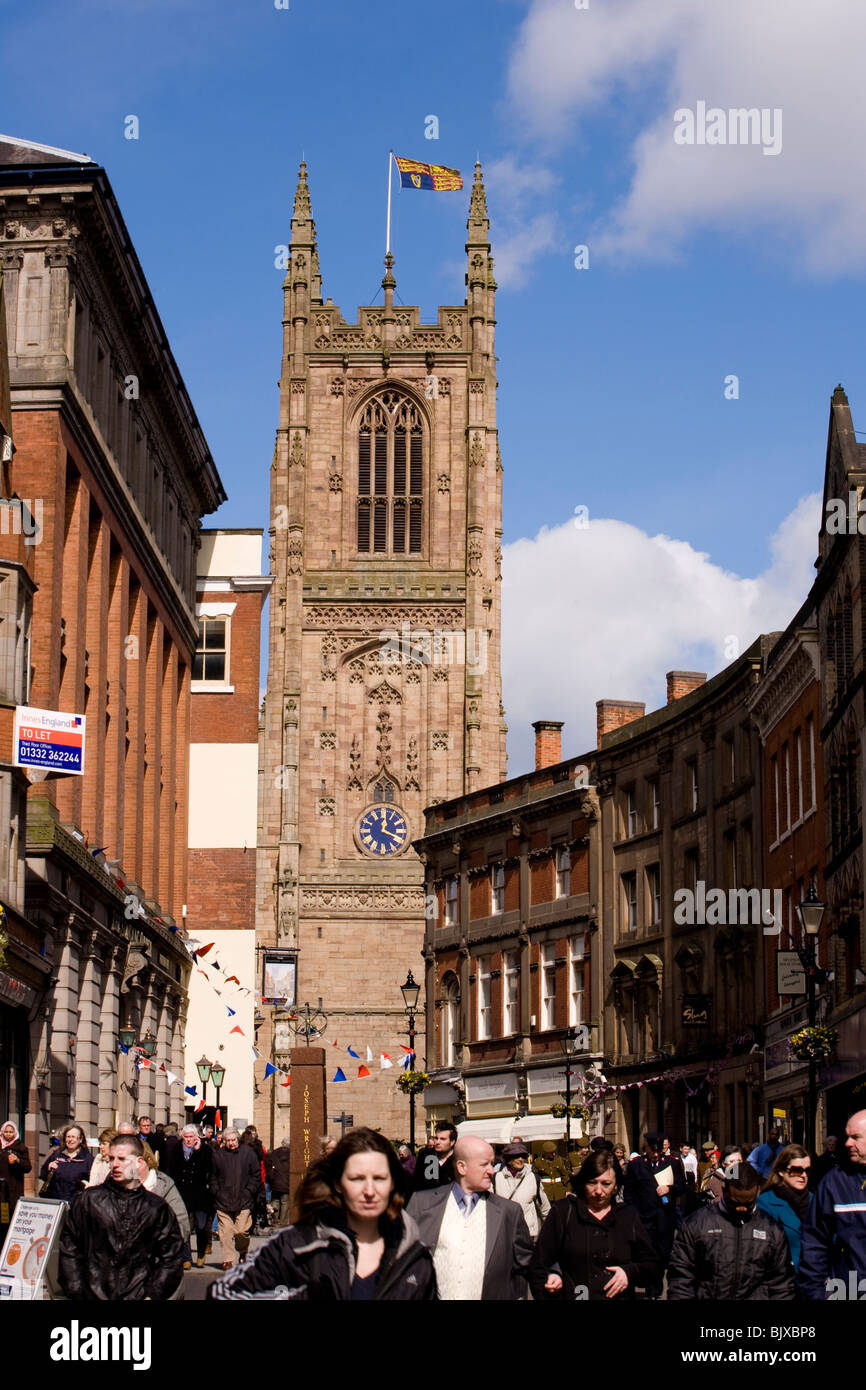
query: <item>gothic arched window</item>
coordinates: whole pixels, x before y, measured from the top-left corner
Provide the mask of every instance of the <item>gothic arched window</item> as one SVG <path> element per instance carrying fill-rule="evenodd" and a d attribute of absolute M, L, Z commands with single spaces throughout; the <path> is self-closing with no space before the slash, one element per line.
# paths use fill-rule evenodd
<path fill-rule="evenodd" d="M 390 389 L 370 400 L 360 416 L 358 427 L 358 469 L 357 548 L 359 553 L 398 556 L 422 553 L 424 434 L 421 413 L 408 397 Z"/>

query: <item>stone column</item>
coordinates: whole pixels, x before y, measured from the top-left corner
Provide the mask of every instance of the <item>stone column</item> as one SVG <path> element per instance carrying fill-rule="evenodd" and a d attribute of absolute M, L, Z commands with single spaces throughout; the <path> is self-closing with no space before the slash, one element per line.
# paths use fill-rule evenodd
<path fill-rule="evenodd" d="M 82 965 L 79 1001 L 79 1020 L 76 1048 L 76 1115 L 90 1136 L 96 1132 L 99 1118 L 100 1069 L 100 1014 L 103 984 L 103 966 L 100 937 L 96 931 L 90 931 L 83 940 L 81 954 Z"/>
<path fill-rule="evenodd" d="M 50 1129 L 54 1129 L 74 1118 L 77 1101 L 75 1082 L 75 1047 L 79 1024 L 78 1002 L 80 991 L 79 962 L 79 941 L 74 929 L 75 915 L 71 912 L 58 928 L 59 959 L 56 970 L 58 981 L 53 993 L 51 1025 Z"/>
<path fill-rule="evenodd" d="M 173 1024 L 172 1012 L 168 996 L 164 996 L 156 1030 L 157 1044 L 154 1056 L 154 1088 L 155 1092 L 154 1107 L 154 1123 L 166 1123 L 169 1119 L 169 1083 L 165 1072 L 159 1069 L 163 1065 L 170 1067 Z"/>
<path fill-rule="evenodd" d="M 118 1031 L 120 1026 L 119 1011 L 119 989 L 121 968 L 125 955 L 125 947 L 114 945 L 107 951 L 103 972 L 103 986 L 99 1017 L 100 1025 L 100 1078 L 98 1114 L 98 1130 L 114 1126 L 119 1116 L 120 1104 L 119 1093 L 119 1058 L 127 1059 L 119 1051 Z"/>
<path fill-rule="evenodd" d="M 184 1093 L 185 1077 L 185 1036 L 188 1001 L 187 993 L 179 993 L 170 994 L 173 1023 L 171 1043 L 171 1071 L 179 1077 L 179 1083 L 169 1087 L 170 1118 L 182 1126 L 185 1119 L 185 1108 L 186 1098 Z"/>

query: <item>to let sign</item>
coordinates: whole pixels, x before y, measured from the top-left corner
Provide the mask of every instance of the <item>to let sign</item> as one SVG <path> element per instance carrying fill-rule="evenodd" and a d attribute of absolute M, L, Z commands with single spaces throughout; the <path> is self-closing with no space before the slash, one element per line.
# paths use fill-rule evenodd
<path fill-rule="evenodd" d="M 76 775 L 84 775 L 85 716 L 29 707 L 16 707 L 13 732 L 13 764 L 17 766 Z"/>
<path fill-rule="evenodd" d="M 710 1003 L 708 995 L 686 995 L 682 997 L 681 1014 L 681 1022 L 683 1026 L 696 1027 L 708 1026 L 709 1020 Z"/>

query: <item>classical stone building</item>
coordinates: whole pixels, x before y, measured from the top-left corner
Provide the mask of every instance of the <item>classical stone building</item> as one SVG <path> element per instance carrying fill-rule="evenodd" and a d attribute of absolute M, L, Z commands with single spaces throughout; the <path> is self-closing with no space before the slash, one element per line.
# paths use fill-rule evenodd
<path fill-rule="evenodd" d="M 434 907 L 426 929 L 427 1068 L 432 1081 L 423 1098 L 428 1119 L 467 1120 L 469 1132 L 499 1143 L 518 1133 L 525 1142 L 565 1138 L 565 1121 L 550 1113 L 566 1094 L 566 1055 L 570 1056 L 572 1101 L 591 1100 L 604 1049 L 602 1027 L 605 989 L 598 926 L 599 820 L 588 760 L 560 758 L 560 723 L 536 723 L 536 770 L 427 809 L 425 835 L 414 843 L 426 866 L 426 888 Z M 593 1105 L 588 1123 L 572 1118 L 571 1138 L 604 1130 L 603 1104 Z"/>
<path fill-rule="evenodd" d="M 15 447 L 9 483 L 39 511 L 40 537 L 35 546 L 30 705 L 85 717 L 84 775 L 28 773 L 26 915 L 34 927 L 33 954 L 49 966 L 51 987 L 30 1009 L 28 1139 L 33 1153 L 45 1152 L 48 1131 L 75 1114 L 91 1134 L 120 1115 L 149 1110 L 157 1119 L 182 1118 L 182 1085 L 170 1087 L 166 1069 L 183 1074 L 183 1027 L 190 960 L 176 930 L 186 898 L 190 679 L 196 643 L 195 565 L 200 518 L 225 500 L 221 485 L 105 172 L 85 156 L 0 137 L 0 218 Z M 155 1045 L 155 1064 L 136 1074 L 127 1055 L 118 1062 L 118 1028 L 125 1025 Z"/>
<path fill-rule="evenodd" d="M 768 640 L 762 638 L 708 683 L 702 673 L 669 672 L 667 706 L 648 715 L 634 702 L 600 701 L 595 775 L 600 806 L 602 855 L 601 926 L 606 982 L 604 1031 L 608 1081 L 614 1086 L 616 1137 L 637 1148 L 646 1129 L 664 1128 L 674 1139 L 741 1138 L 757 1133 L 761 1076 L 756 1056 L 764 1007 L 760 903 L 760 869 L 761 798 L 758 737 L 745 704 L 758 681 Z"/>
<path fill-rule="evenodd" d="M 387 1072 L 357 1081 L 357 1065 L 344 1051 L 396 1052 L 405 1024 L 399 989 L 409 968 L 418 967 L 424 932 L 423 870 L 410 842 L 423 831 L 423 807 L 463 794 L 505 776 L 505 738 L 500 679 L 500 605 L 501 469 L 496 427 L 495 292 L 485 192 L 477 165 L 468 221 L 466 302 L 440 308 L 437 323 L 422 324 L 417 307 L 394 306 L 393 258 L 387 256 L 383 305 L 361 308 L 353 324 L 324 296 L 305 165 L 300 166 L 284 295 L 280 419 L 272 468 L 270 660 L 260 765 L 262 781 L 257 913 L 259 945 L 298 948 L 299 1001 L 323 1002 L 334 1053 L 349 1077 L 329 1102 L 389 1131 L 406 1122 L 399 1096 Z M 271 1056 L 271 1017 L 263 1018 L 258 1049 Z M 263 1090 L 256 1123 L 265 1124 L 270 1101 Z"/>

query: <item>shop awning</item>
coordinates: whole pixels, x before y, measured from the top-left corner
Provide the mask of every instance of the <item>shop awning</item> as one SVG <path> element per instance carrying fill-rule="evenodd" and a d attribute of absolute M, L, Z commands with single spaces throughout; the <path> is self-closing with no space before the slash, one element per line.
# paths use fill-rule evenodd
<path fill-rule="evenodd" d="M 504 1117 L 462 1121 L 457 1127 L 459 1137 L 477 1137 L 483 1139 L 492 1144 L 505 1143 L 509 1141 L 514 1123 L 514 1117 Z"/>
<path fill-rule="evenodd" d="M 565 1120 L 548 1115 L 537 1116 L 492 1118 L 462 1121 L 457 1127 L 459 1137 L 472 1136 L 481 1138 L 492 1144 L 506 1143 L 516 1136 L 528 1143 L 547 1140 L 563 1140 L 565 1135 Z M 570 1140 L 577 1141 L 583 1137 L 581 1122 L 572 1117 L 569 1128 Z"/>

